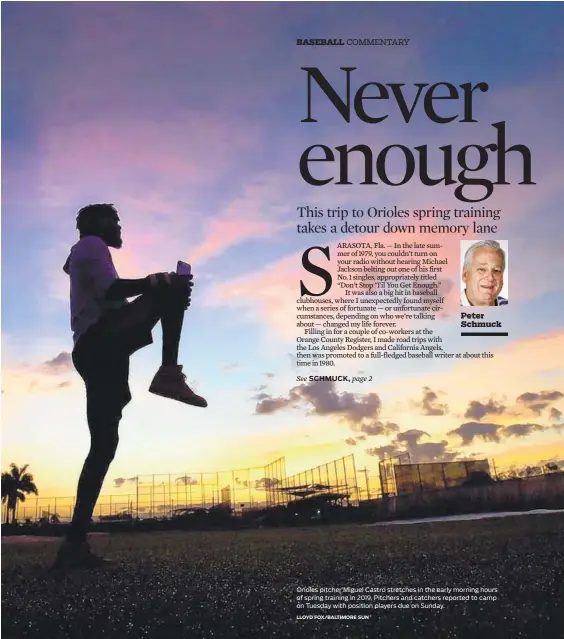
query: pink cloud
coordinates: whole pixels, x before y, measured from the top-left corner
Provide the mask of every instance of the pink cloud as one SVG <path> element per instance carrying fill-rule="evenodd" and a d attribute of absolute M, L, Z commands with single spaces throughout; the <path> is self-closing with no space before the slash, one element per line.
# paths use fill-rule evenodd
<path fill-rule="evenodd" d="M 153 271 L 173 270 L 177 259 L 184 259 L 203 241 L 207 246 L 203 253 L 208 254 L 214 240 L 204 233 L 207 215 L 202 203 L 202 191 L 231 169 L 238 156 L 254 144 L 257 129 L 253 124 L 197 113 L 186 113 L 162 123 L 140 120 L 123 121 L 68 121 L 64 128 L 48 124 L 44 126 L 38 163 L 36 184 L 40 194 L 40 202 L 28 207 L 17 223 L 25 222 L 26 215 L 56 232 L 57 236 L 44 250 L 44 272 L 49 274 L 51 294 L 58 299 L 68 296 L 68 282 L 59 271 L 71 244 L 75 241 L 74 218 L 78 209 L 86 203 L 100 201 L 114 202 L 119 209 L 124 229 L 124 248 L 115 257 L 119 272 L 127 277 L 141 276 Z M 265 224 L 252 210 L 238 222 L 236 210 L 228 206 L 225 218 L 235 233 L 235 241 L 240 241 L 247 235 L 254 237 Z M 12 174 L 11 192 L 25 193 L 29 176 L 24 173 Z M 212 231 L 220 236 L 221 224 Z"/>
<path fill-rule="evenodd" d="M 203 240 L 193 251 L 190 259 L 194 262 L 202 261 L 224 250 L 229 247 L 250 239 L 265 239 L 275 232 L 294 225 L 288 213 L 287 194 L 290 184 L 289 176 L 282 174 L 266 174 L 258 177 L 244 186 L 242 195 L 234 199 L 221 211 L 206 223 Z"/>
<path fill-rule="evenodd" d="M 65 392 L 74 389 L 79 378 L 74 371 L 68 353 L 61 353 L 60 355 L 44 363 L 35 365 L 25 364 L 14 364 L 3 366 L 2 375 L 2 393 L 4 397 L 24 396 L 34 394 L 49 394 Z"/>
<path fill-rule="evenodd" d="M 190 207 L 190 188 L 217 180 L 217 176 L 232 166 L 239 154 L 253 146 L 258 130 L 253 124 L 241 120 L 225 118 L 199 112 L 171 113 L 163 123 L 143 119 L 82 120 L 75 116 L 74 121 L 66 121 L 64 127 L 51 124 L 45 124 L 41 138 L 39 177 L 43 192 L 48 202 L 61 206 L 89 197 L 118 200 L 128 195 L 144 202 L 146 207 L 167 205 L 165 210 L 155 210 L 152 215 L 185 215 Z"/>

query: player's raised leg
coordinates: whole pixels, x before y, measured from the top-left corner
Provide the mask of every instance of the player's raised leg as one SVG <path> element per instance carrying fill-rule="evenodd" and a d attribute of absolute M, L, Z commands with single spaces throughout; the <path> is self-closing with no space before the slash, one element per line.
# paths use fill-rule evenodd
<path fill-rule="evenodd" d="M 178 364 L 178 355 L 185 310 L 190 304 L 190 288 L 182 285 L 182 276 L 177 276 L 178 284 L 159 288 L 153 293 L 153 302 L 160 318 L 162 329 L 162 363 L 149 388 L 151 393 L 198 407 L 207 407 L 207 401 L 192 390 L 186 382 L 186 376 L 183 372 L 183 367 Z"/>

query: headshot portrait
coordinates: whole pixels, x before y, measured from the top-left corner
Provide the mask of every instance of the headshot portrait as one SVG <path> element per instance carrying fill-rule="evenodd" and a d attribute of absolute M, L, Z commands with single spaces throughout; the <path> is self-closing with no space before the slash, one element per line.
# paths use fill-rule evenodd
<path fill-rule="evenodd" d="M 500 306 L 508 304 L 508 275 L 507 271 L 508 257 L 508 240 L 461 240 L 461 271 L 460 294 L 460 305 L 465 307 L 474 306 Z"/>

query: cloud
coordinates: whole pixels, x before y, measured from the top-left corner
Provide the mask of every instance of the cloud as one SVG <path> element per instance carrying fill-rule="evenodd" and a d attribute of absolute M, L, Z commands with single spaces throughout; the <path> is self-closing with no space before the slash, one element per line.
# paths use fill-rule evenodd
<path fill-rule="evenodd" d="M 424 436 L 430 437 L 429 433 L 416 429 L 412 429 L 399 434 L 396 439 L 398 444 L 405 444 L 405 449 L 410 455 L 411 462 L 416 463 L 438 461 L 451 461 L 458 457 L 458 452 L 447 450 L 449 443 L 445 440 L 438 442 L 429 442 L 419 443 Z"/>
<path fill-rule="evenodd" d="M 135 475 L 134 477 L 126 478 L 120 477 L 113 480 L 115 489 L 116 488 L 121 488 L 125 483 L 130 482 L 128 483 L 137 482 L 138 479 Z"/>
<path fill-rule="evenodd" d="M 379 396 L 372 392 L 359 396 L 349 392 L 338 393 L 334 389 L 334 382 L 314 381 L 307 384 L 303 384 L 293 390 L 300 395 L 303 400 L 310 403 L 313 407 L 312 414 L 321 415 L 340 415 L 345 421 L 355 424 L 359 424 L 366 418 L 378 417 L 381 407 L 381 401 Z"/>
<path fill-rule="evenodd" d="M 365 450 L 366 454 L 377 457 L 380 459 L 384 459 L 398 453 L 398 448 L 394 445 L 390 444 L 385 446 L 375 447 L 370 448 Z"/>
<path fill-rule="evenodd" d="M 199 483 L 197 479 L 189 476 L 183 476 L 176 478 L 175 483 L 182 485 L 188 486 L 189 485 L 196 485 Z"/>
<path fill-rule="evenodd" d="M 471 400 L 463 417 L 474 420 L 480 420 L 484 417 L 490 415 L 502 415 L 506 407 L 500 403 L 491 398 L 490 398 L 486 404 L 476 400 Z"/>
<path fill-rule="evenodd" d="M 444 440 L 437 442 L 419 442 L 424 437 L 429 437 L 429 433 L 416 429 L 412 429 L 398 434 L 393 442 L 385 446 L 376 447 L 370 448 L 365 451 L 368 455 L 377 457 L 381 460 L 402 453 L 409 453 L 411 463 L 420 463 L 438 461 L 452 461 L 458 457 L 458 451 L 448 450 L 449 445 L 448 441 Z"/>
<path fill-rule="evenodd" d="M 237 154 L 252 147 L 258 135 L 258 127 L 248 120 L 216 113 L 172 107 L 166 120 L 157 121 L 139 113 L 132 116 L 114 114 L 104 117 L 69 114 L 63 128 L 60 123 L 46 122 L 42 132 L 42 169 L 40 177 L 48 203 L 71 204 L 80 192 L 92 198 L 104 191 L 127 198 L 128 205 L 147 197 L 144 209 L 155 213 L 154 221 L 170 210 L 170 204 L 174 202 L 180 207 L 179 195 L 186 192 L 186 186 L 215 182 L 219 171 L 226 169 Z M 89 149 L 85 153 L 85 140 Z"/>
<path fill-rule="evenodd" d="M 429 437 L 430 435 L 423 431 L 416 429 L 412 429 L 402 432 L 397 435 L 396 440 L 399 443 L 406 443 L 408 447 L 414 447 L 418 443 L 421 438 L 425 436 Z"/>
<path fill-rule="evenodd" d="M 259 415 L 266 415 L 275 413 L 296 403 L 297 399 L 290 397 L 285 398 L 281 397 L 274 398 L 265 393 L 257 395 L 258 402 L 255 409 L 255 413 Z"/>
<path fill-rule="evenodd" d="M 445 440 L 438 442 L 427 442 L 420 444 L 418 444 L 412 448 L 407 448 L 410 455 L 411 463 L 436 462 L 446 462 L 453 461 L 458 458 L 459 454 L 458 451 L 451 451 L 447 450 L 449 443 Z"/>
<path fill-rule="evenodd" d="M 72 387 L 76 377 L 70 353 L 63 351 L 53 358 L 38 364 L 18 363 L 12 363 L 3 366 L 2 377 L 3 392 L 7 395 L 23 395 L 45 393 L 54 393 L 63 391 L 68 388 Z"/>
<path fill-rule="evenodd" d="M 513 424 L 509 426 L 504 427 L 500 433 L 504 437 L 524 437 L 536 431 L 542 431 L 546 430 L 546 427 L 538 424 L 525 423 L 527 424 Z"/>
<path fill-rule="evenodd" d="M 149 272 L 163 270 L 171 255 L 200 264 L 206 259 L 246 240 L 269 237 L 288 221 L 275 214 L 275 207 L 268 198 L 276 183 L 275 177 L 242 178 L 242 196 L 234 192 L 217 215 L 209 212 L 220 200 L 209 196 L 210 186 L 220 182 L 245 153 L 256 147 L 258 127 L 250 121 L 231 115 L 171 107 L 167 116 L 155 118 L 137 115 L 77 116 L 74 112 L 63 118 L 55 112 L 55 121 L 65 120 L 65 127 L 49 121 L 43 124 L 36 160 L 38 166 L 34 175 L 39 193 L 25 197 L 26 211 L 41 211 L 42 219 L 33 223 L 43 225 L 50 241 L 35 258 L 50 298 L 62 303 L 68 296 L 68 279 L 60 269 L 71 240 L 75 212 L 87 202 L 114 201 L 124 222 L 124 248 L 115 254 L 116 269 L 123 277 L 139 277 Z M 8 186 L 11 193 L 21 193 L 31 176 L 23 174 Z"/>
<path fill-rule="evenodd" d="M 233 199 L 224 209 L 206 223 L 203 239 L 191 254 L 190 261 L 199 263 L 223 251 L 229 247 L 253 239 L 264 239 L 285 228 L 293 226 L 287 216 L 287 193 L 293 184 L 288 175 L 280 174 L 263 175 L 244 186 L 242 195 Z"/>
<path fill-rule="evenodd" d="M 230 310 L 235 309 L 251 322 L 272 328 L 276 334 L 295 342 L 296 323 L 295 319 L 296 307 L 295 301 L 299 291 L 300 276 L 303 270 L 301 266 L 301 251 L 265 267 L 261 270 L 230 278 L 224 277 L 211 287 L 205 299 L 205 303 L 212 308 L 225 307 Z"/>
<path fill-rule="evenodd" d="M 563 393 L 559 391 L 542 391 L 538 393 L 530 392 L 524 393 L 517 398 L 517 402 L 519 402 L 536 415 L 540 415 L 543 410 L 548 407 L 551 403 L 564 397 Z"/>
<path fill-rule="evenodd" d="M 364 423 L 360 425 L 360 431 L 370 436 L 387 435 L 391 433 L 399 430 L 399 426 L 395 423 L 391 422 L 386 422 L 377 421 L 373 422 Z"/>
<path fill-rule="evenodd" d="M 230 371 L 234 370 L 238 368 L 241 368 L 241 364 L 238 362 L 232 362 L 234 363 L 229 363 L 224 365 L 222 368 L 222 369 L 226 371 Z"/>
<path fill-rule="evenodd" d="M 273 487 L 280 483 L 281 480 L 277 478 L 270 478 L 264 477 L 258 480 L 255 480 L 255 489 L 260 490 L 265 490 Z"/>
<path fill-rule="evenodd" d="M 448 436 L 457 435 L 462 438 L 462 446 L 466 446 L 472 444 L 475 439 L 480 439 L 487 442 L 494 442 L 499 443 L 500 439 L 499 431 L 503 429 L 503 426 L 491 423 L 485 423 L 472 421 L 460 425 L 459 427 L 448 432 L 447 433 Z"/>
<path fill-rule="evenodd" d="M 265 384 L 261 384 L 261 385 L 251 390 L 255 390 L 258 394 L 255 397 L 255 399 L 261 399 L 265 397 L 269 397 L 263 392 L 269 387 Z"/>
<path fill-rule="evenodd" d="M 68 352 L 63 351 L 56 356 L 54 358 L 43 363 L 42 368 L 43 371 L 50 374 L 59 374 L 74 370 L 71 354 Z"/>
<path fill-rule="evenodd" d="M 445 404 L 440 404 L 438 401 L 438 395 L 427 386 L 424 386 L 422 390 L 423 396 L 421 402 L 412 402 L 413 405 L 419 409 L 422 415 L 429 416 L 444 416 L 448 411 L 448 406 Z"/>
<path fill-rule="evenodd" d="M 365 434 L 361 434 L 354 437 L 349 437 L 345 439 L 345 443 L 348 445 L 352 446 L 356 446 L 360 441 L 365 441 L 367 437 L 366 436 Z"/>
<path fill-rule="evenodd" d="M 502 439 L 506 439 L 512 437 L 524 437 L 536 432 L 541 432 L 547 430 L 547 427 L 536 423 L 517 423 L 506 426 L 491 423 L 479 422 L 468 422 L 461 425 L 457 428 L 448 432 L 447 435 L 458 435 L 462 440 L 461 446 L 468 446 L 478 439 L 488 442 L 500 443 Z"/>
<path fill-rule="evenodd" d="M 292 406 L 310 406 L 309 415 L 328 416 L 332 415 L 338 417 L 352 426 L 356 426 L 362 431 L 363 420 L 373 420 L 378 418 L 381 408 L 381 401 L 379 396 L 373 392 L 362 395 L 358 395 L 348 392 L 337 392 L 333 381 L 318 380 L 296 386 L 290 389 L 287 396 L 272 397 L 265 394 L 256 406 L 255 413 L 259 415 L 271 414 Z M 372 422 L 364 428 L 381 428 L 385 430 L 384 426 L 378 426 Z"/>
<path fill-rule="evenodd" d="M 552 420 L 557 421 L 561 419 L 563 412 L 558 409 L 554 407 L 551 407 L 549 415 L 549 418 Z"/>

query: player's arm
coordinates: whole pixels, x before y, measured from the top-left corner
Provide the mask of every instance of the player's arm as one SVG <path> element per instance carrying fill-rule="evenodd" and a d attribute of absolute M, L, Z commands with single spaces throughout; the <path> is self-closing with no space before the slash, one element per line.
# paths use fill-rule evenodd
<path fill-rule="evenodd" d="M 107 300 L 119 300 L 140 295 L 148 292 L 151 288 L 149 277 L 138 279 L 117 279 L 112 282 L 106 292 L 105 296 Z"/>

